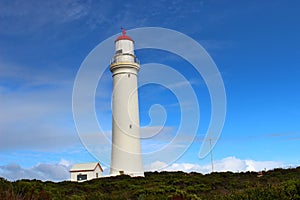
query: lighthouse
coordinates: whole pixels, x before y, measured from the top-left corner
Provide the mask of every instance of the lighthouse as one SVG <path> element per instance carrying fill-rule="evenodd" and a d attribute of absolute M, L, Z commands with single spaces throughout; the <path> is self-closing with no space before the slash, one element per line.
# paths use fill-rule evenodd
<path fill-rule="evenodd" d="M 112 145 L 111 162 L 110 175 L 115 175 L 126 174 L 132 176 L 144 176 L 141 151 L 140 138 L 139 111 L 137 81 L 137 77 L 140 67 L 139 61 L 138 60 L 134 53 L 134 40 L 126 34 L 126 30 L 122 28 L 122 35 L 115 40 L 115 54 L 111 61 L 110 70 L 112 74 L 113 80 L 112 109 Z"/>

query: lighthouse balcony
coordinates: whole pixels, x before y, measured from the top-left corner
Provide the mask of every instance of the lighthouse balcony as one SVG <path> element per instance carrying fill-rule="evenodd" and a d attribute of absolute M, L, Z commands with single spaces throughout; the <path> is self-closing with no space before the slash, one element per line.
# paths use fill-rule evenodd
<path fill-rule="evenodd" d="M 121 64 L 122 63 L 131 63 L 139 65 L 140 64 L 140 60 L 139 62 L 138 58 L 131 54 L 123 53 L 122 54 L 118 54 L 114 56 L 111 60 L 110 65 L 115 65 L 119 63 Z"/>

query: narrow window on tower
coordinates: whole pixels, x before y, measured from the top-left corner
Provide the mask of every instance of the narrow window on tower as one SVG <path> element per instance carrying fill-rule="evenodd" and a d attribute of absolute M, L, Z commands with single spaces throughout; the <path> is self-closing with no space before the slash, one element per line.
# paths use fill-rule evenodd
<path fill-rule="evenodd" d="M 122 53 L 122 49 L 118 50 L 114 53 L 117 54 L 121 54 Z"/>
<path fill-rule="evenodd" d="M 128 78 L 130 78 L 130 74 L 128 72 Z"/>
<path fill-rule="evenodd" d="M 130 130 L 132 127 L 131 123 L 129 126 Z"/>

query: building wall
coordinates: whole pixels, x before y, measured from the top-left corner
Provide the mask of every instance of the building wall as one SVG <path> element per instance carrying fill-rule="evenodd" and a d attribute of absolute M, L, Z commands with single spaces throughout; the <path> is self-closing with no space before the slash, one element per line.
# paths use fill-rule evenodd
<path fill-rule="evenodd" d="M 94 171 L 86 171 L 82 170 L 84 171 L 75 172 L 71 172 L 71 181 L 80 182 L 81 182 L 94 179 L 96 178 L 100 178 L 102 177 L 102 172 L 99 166 L 98 165 Z M 83 175 L 87 175 L 87 180 L 78 181 L 77 179 L 78 175 L 81 175 L 79 174 Z M 98 177 L 97 177 L 97 173 L 98 173 Z"/>

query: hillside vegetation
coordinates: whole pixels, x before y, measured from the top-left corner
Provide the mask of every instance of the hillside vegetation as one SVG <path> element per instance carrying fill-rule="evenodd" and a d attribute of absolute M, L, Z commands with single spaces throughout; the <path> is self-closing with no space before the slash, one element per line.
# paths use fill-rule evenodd
<path fill-rule="evenodd" d="M 186 199 L 216 199 L 224 200 L 234 199 L 238 200 L 243 199 L 283 200 L 287 199 L 292 200 L 300 199 L 300 167 L 293 169 L 277 169 L 269 171 L 263 173 L 263 176 L 258 177 L 258 173 L 251 172 L 241 173 L 234 173 L 228 172 L 203 175 L 199 173 L 169 172 L 145 172 L 145 178 L 131 178 L 125 175 L 98 179 L 82 183 L 78 183 L 67 181 L 56 183 L 48 181 L 44 182 L 37 180 L 23 180 L 11 182 L 0 177 L 0 199 L 12 199 L 16 200 L 23 199 L 41 200 L 54 199 L 60 200 L 63 199 L 71 200 L 90 199 L 136 199 L 140 200 L 145 199 L 171 199 L 175 200 Z"/>

